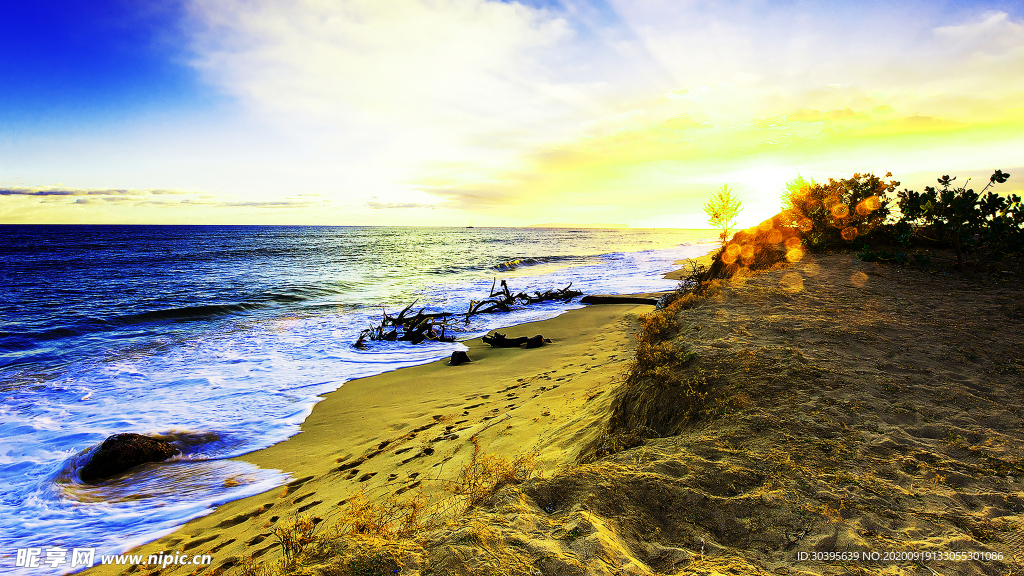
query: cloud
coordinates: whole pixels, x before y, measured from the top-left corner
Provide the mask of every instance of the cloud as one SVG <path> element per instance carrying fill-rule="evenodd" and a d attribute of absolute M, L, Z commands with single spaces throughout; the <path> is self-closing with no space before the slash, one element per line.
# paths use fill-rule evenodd
<path fill-rule="evenodd" d="M 57 187 L 0 187 L 0 195 L 5 196 L 104 196 L 121 197 L 130 196 L 187 194 L 187 192 L 174 190 L 154 189 L 139 190 L 133 189 L 73 189 Z"/>
<path fill-rule="evenodd" d="M 62 199 L 67 199 L 67 204 L 96 206 L 99 202 L 138 207 L 178 207 L 231 208 L 309 208 L 331 204 L 332 200 L 317 194 L 298 194 L 294 196 L 267 200 L 234 200 L 214 195 L 177 190 L 159 189 L 79 189 L 56 186 L 48 187 L 0 187 L 0 196 L 11 196 L 27 198 L 37 198 L 49 204 L 60 203 Z"/>
<path fill-rule="evenodd" d="M 372 209 L 400 209 L 419 208 L 436 209 L 438 206 L 431 204 L 408 202 L 398 203 L 392 202 L 384 203 L 377 201 L 369 201 L 366 205 Z"/>

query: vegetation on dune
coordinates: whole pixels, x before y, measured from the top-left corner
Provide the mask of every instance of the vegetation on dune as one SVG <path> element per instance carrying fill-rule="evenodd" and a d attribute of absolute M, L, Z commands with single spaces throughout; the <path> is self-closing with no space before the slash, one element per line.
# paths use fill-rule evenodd
<path fill-rule="evenodd" d="M 890 216 L 888 193 L 892 192 L 901 183 L 893 180 L 886 181 L 871 174 L 854 174 L 851 178 L 835 180 L 831 179 L 826 183 L 809 182 L 800 177 L 789 183 L 783 196 L 782 217 L 787 224 L 795 228 L 806 245 L 812 249 L 825 249 L 851 246 L 858 238 L 862 239 L 876 232 Z M 886 173 L 886 178 L 891 177 L 891 173 Z"/>
<path fill-rule="evenodd" d="M 980 193 L 966 187 L 969 181 L 958 187 L 952 185 L 956 178 L 946 175 L 936 179 L 941 188 L 928 186 L 923 193 L 905 189 L 896 193 L 894 212 L 892 194 L 901 183 L 894 180 L 885 181 L 871 174 L 854 174 L 851 178 L 835 180 L 822 184 L 798 178 L 788 184 L 783 197 L 783 210 L 780 214 L 788 226 L 796 230 L 806 249 L 817 251 L 860 249 L 862 260 L 882 262 L 927 264 L 931 259 L 919 249 L 946 248 L 953 250 L 959 270 L 964 270 L 967 265 L 980 266 L 1024 253 L 1024 205 L 1018 195 L 1001 196 L 988 189 L 995 185 L 1005 183 L 1010 175 L 997 169 Z M 918 249 L 918 254 L 908 255 L 901 250 Z"/>
<path fill-rule="evenodd" d="M 927 265 L 932 261 L 931 249 L 948 249 L 953 252 L 958 270 L 982 266 L 1024 254 L 1024 203 L 1016 194 L 1000 195 L 988 189 L 1009 179 L 1009 174 L 996 169 L 980 193 L 964 186 L 954 187 L 955 177 L 945 176 L 938 178 L 939 188 L 928 186 L 923 193 L 905 189 L 895 193 L 901 182 L 891 179 L 891 172 L 881 178 L 869 173 L 821 183 L 799 177 L 788 183 L 783 193 L 780 213 L 750 228 L 738 231 L 716 253 L 710 266 L 690 278 L 698 292 L 703 283 L 718 278 L 740 277 L 781 264 L 799 262 L 808 251 L 821 252 L 855 250 L 864 261 Z M 722 204 L 720 192 L 708 202 L 708 206 Z M 708 215 L 721 214 L 712 210 Z"/>
<path fill-rule="evenodd" d="M 430 555 L 435 547 L 464 522 L 468 513 L 481 506 L 494 504 L 496 496 L 506 487 L 514 487 L 539 476 L 535 455 L 527 451 L 510 458 L 483 453 L 477 438 L 472 436 L 473 452 L 453 480 L 438 480 L 443 490 L 431 495 L 421 489 L 404 497 L 373 497 L 364 489 L 339 504 L 340 508 L 329 520 L 301 514 L 282 521 L 270 532 L 282 555 L 277 561 L 261 561 L 251 556 L 240 560 L 239 571 L 242 576 L 275 576 L 289 574 L 320 574 L 334 576 L 386 576 L 400 572 L 409 563 L 431 566 Z"/>
<path fill-rule="evenodd" d="M 1000 196 L 989 190 L 994 184 L 1006 182 L 1010 175 L 997 169 L 980 193 L 968 188 L 969 180 L 959 187 L 953 186 L 954 177 L 946 175 L 938 179 L 941 190 L 930 186 L 922 193 L 906 190 L 900 192 L 898 205 L 902 216 L 895 226 L 901 241 L 907 245 L 915 240 L 946 244 L 955 252 L 958 268 L 964 269 L 966 254 L 977 254 L 975 265 L 979 265 L 1024 252 L 1024 205 L 1018 195 Z"/>

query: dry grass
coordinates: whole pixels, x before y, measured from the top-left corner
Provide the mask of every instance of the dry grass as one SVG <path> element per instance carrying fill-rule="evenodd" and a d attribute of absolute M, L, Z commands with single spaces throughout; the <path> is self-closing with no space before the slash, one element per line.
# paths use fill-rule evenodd
<path fill-rule="evenodd" d="M 326 576 L 385 576 L 400 572 L 409 561 L 426 555 L 424 538 L 429 534 L 448 531 L 471 509 L 491 503 L 503 487 L 524 482 L 539 475 L 535 453 L 524 453 L 512 458 L 485 454 L 475 436 L 470 438 L 475 450 L 454 479 L 440 481 L 445 491 L 432 497 L 421 490 L 403 498 L 373 497 L 365 490 L 361 490 L 345 501 L 329 522 L 306 515 L 284 521 L 274 528 L 272 535 L 279 545 L 281 556 L 278 560 L 260 562 L 251 557 L 243 558 L 238 566 L 241 576 L 277 576 L 287 574 L 322 574 Z M 493 558 L 494 574 L 518 574 L 524 569 L 513 557 L 502 553 L 491 532 L 481 525 L 475 526 L 474 538 Z"/>
<path fill-rule="evenodd" d="M 463 466 L 457 478 L 453 481 L 446 483 L 446 488 L 453 494 L 464 497 L 468 506 L 472 507 L 489 503 L 499 489 L 507 485 L 523 483 L 537 474 L 536 456 L 531 453 L 523 453 L 512 459 L 483 454 L 478 439 L 475 435 L 471 438 L 474 448 L 469 463 Z"/>

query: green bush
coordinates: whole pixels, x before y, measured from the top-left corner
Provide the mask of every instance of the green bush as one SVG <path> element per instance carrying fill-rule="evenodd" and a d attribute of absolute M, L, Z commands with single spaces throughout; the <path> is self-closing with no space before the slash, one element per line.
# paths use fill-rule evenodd
<path fill-rule="evenodd" d="M 965 254 L 977 254 L 978 264 L 999 259 L 1011 254 L 1024 252 L 1024 207 L 1018 195 L 1001 196 L 987 190 L 993 185 L 1006 182 L 1010 175 L 997 169 L 980 193 L 966 187 L 969 180 L 959 187 L 951 185 L 957 178 L 946 175 L 937 180 L 943 189 L 928 186 L 923 193 L 907 190 L 898 193 L 898 205 L 901 215 L 898 225 L 914 230 L 917 237 L 926 241 L 939 242 L 952 248 L 956 255 L 958 267 L 964 269 Z"/>

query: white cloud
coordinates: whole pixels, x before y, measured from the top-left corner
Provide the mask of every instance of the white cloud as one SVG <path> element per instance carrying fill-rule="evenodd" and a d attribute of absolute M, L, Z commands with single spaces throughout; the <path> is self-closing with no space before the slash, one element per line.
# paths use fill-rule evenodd
<path fill-rule="evenodd" d="M 470 141 L 478 148 L 494 137 L 531 139 L 531 130 L 550 123 L 564 123 L 587 91 L 564 83 L 549 66 L 544 55 L 572 36 L 564 20 L 549 13 L 514 4 L 468 0 L 409 1 L 389 0 L 327 2 L 310 0 L 291 3 L 267 1 L 196 0 L 192 12 L 200 26 L 196 36 L 197 66 L 215 83 L 262 114 L 279 115 L 281 122 L 303 125 L 303 129 L 338 130 L 333 137 L 407 154 L 438 156 Z"/>

